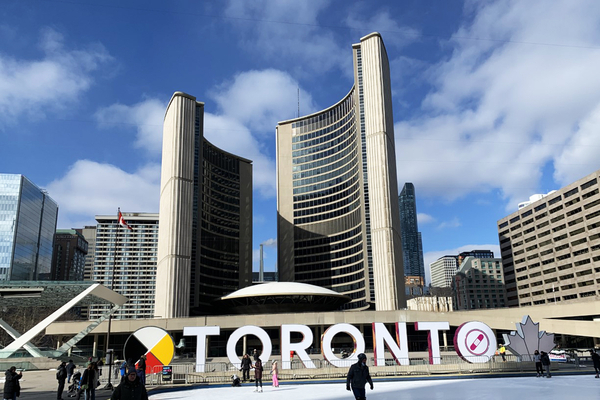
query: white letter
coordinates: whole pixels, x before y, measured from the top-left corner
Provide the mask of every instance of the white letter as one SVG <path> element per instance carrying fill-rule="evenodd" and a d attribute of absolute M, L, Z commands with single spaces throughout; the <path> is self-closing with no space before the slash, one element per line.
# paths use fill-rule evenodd
<path fill-rule="evenodd" d="M 321 348 L 323 357 L 333 365 L 337 367 L 346 367 L 358 360 L 358 354 L 365 352 L 365 344 L 363 336 L 357 328 L 347 323 L 339 323 L 341 324 L 336 324 L 328 328 L 323 334 Z M 347 359 L 341 359 L 335 356 L 331 348 L 331 343 L 334 336 L 342 332 L 348 333 L 352 338 L 354 342 L 354 351 Z"/>
<path fill-rule="evenodd" d="M 197 340 L 196 361 L 196 372 L 205 372 L 206 352 L 206 337 L 209 336 L 220 335 L 220 326 L 207 326 L 205 327 L 184 327 L 183 334 L 185 336 L 196 336 Z"/>
<path fill-rule="evenodd" d="M 396 343 L 388 331 L 383 323 L 373 323 L 372 325 L 374 341 L 374 350 L 375 366 L 385 366 L 385 345 L 387 344 L 388 348 L 397 364 L 402 365 L 402 364 L 409 365 L 408 344 L 406 322 L 398 322 L 395 324 L 396 332 L 396 339 L 398 342 Z"/>
<path fill-rule="evenodd" d="M 306 368 L 316 368 L 316 367 L 305 350 L 313 343 L 313 334 L 311 329 L 305 325 L 290 324 L 281 326 L 281 345 L 282 369 L 291 369 L 290 356 L 290 352 L 293 351 L 297 354 Z M 291 343 L 291 339 L 290 336 L 291 332 L 299 332 L 303 334 L 303 337 L 301 341 L 297 343 Z"/>
<path fill-rule="evenodd" d="M 429 332 L 428 336 L 429 352 L 429 364 L 440 364 L 439 334 L 439 330 L 449 330 L 449 322 L 415 322 L 415 330 L 428 330 Z"/>
<path fill-rule="evenodd" d="M 497 346 L 496 338 L 491 328 L 484 323 L 476 321 L 472 321 L 463 324 L 458 327 L 454 336 L 454 344 L 457 354 L 466 361 L 472 363 L 486 363 L 493 357 Z"/>
<path fill-rule="evenodd" d="M 228 340 L 226 349 L 229 360 L 239 370 L 241 362 L 239 357 L 236 352 L 235 348 L 238 341 L 245 335 L 254 335 L 261 341 L 263 349 L 262 353 L 259 354 L 260 359 L 265 363 L 269 360 L 272 350 L 272 345 L 271 340 L 266 331 L 259 327 L 250 325 L 248 326 L 240 327 L 232 333 Z"/>

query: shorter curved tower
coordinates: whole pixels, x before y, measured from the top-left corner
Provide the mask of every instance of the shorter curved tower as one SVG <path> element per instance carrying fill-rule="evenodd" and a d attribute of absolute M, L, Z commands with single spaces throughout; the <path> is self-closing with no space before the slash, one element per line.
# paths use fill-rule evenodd
<path fill-rule="evenodd" d="M 155 317 L 172 318 L 211 313 L 211 302 L 215 299 L 251 284 L 252 261 L 252 161 L 228 153 L 209 143 L 203 136 L 203 123 L 204 103 L 197 102 L 195 97 L 176 91 L 167 107 L 163 130 L 163 146 L 161 180 L 158 252 L 155 304 Z"/>

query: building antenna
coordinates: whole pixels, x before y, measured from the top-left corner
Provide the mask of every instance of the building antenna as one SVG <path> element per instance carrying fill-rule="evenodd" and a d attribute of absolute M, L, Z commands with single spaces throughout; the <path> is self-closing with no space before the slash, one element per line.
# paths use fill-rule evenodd
<path fill-rule="evenodd" d="M 299 92 L 299 86 L 297 89 L 297 99 L 298 109 L 297 113 L 298 111 L 297 117 L 299 118 L 300 109 Z"/>

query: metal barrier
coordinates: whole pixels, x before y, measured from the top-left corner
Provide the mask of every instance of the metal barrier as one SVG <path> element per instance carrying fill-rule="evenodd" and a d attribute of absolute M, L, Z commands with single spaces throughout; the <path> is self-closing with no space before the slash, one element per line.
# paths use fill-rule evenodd
<path fill-rule="evenodd" d="M 523 361 L 526 357 L 519 357 L 512 355 L 506 355 L 504 362 L 500 355 L 489 358 L 483 358 L 481 363 L 469 363 L 457 356 L 446 356 L 438 358 L 439 364 L 430 364 L 428 358 L 417 358 L 399 359 L 400 365 L 393 359 L 386 357 L 384 365 L 374 366 L 374 361 L 371 357 L 368 363 L 372 377 L 415 376 L 427 376 L 455 374 L 489 374 L 503 372 L 535 372 L 535 363 L 531 361 Z M 231 383 L 233 374 L 241 375 L 239 368 L 228 362 L 209 362 L 204 364 L 204 372 L 196 372 L 196 363 L 178 363 L 172 364 L 172 380 L 167 382 L 162 380 L 162 366 L 154 367 L 146 376 L 147 385 L 156 386 L 178 384 L 190 384 Z M 335 367 L 326 360 L 322 359 L 313 359 L 316 368 L 312 369 L 306 368 L 300 360 L 294 360 L 288 363 L 291 369 L 284 369 L 280 360 L 278 377 L 280 381 L 318 379 L 344 379 L 350 366 L 357 361 L 343 360 L 342 367 Z M 552 370 L 578 370 L 588 368 L 592 374 L 591 361 L 583 357 L 575 357 L 564 363 L 552 363 Z M 270 370 L 272 362 L 267 360 L 264 364 L 263 380 L 267 382 L 271 380 Z M 101 384 L 106 384 L 108 376 L 108 366 L 102 366 Z M 112 384 L 118 384 L 120 377 L 118 367 L 112 374 Z M 253 370 L 250 377 L 253 379 Z"/>

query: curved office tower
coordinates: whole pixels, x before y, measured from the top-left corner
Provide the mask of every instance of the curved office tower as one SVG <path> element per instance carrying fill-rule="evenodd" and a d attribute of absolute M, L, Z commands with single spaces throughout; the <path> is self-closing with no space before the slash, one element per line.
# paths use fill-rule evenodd
<path fill-rule="evenodd" d="M 329 108 L 310 115 L 279 123 L 277 127 L 278 263 L 280 280 L 303 282 L 329 288 L 352 298 L 346 309 L 365 309 L 374 303 L 376 310 L 394 310 L 405 306 L 402 252 L 401 247 L 391 94 L 387 55 L 380 35 L 375 33 L 362 38 L 360 43 L 353 46 L 355 85 L 341 101 Z"/>
<path fill-rule="evenodd" d="M 156 295 L 155 300 L 155 317 L 171 318 L 212 313 L 212 300 L 251 284 L 252 238 L 252 165 L 250 161 L 225 152 L 210 144 L 203 136 L 203 120 L 204 104 L 196 101 L 195 97 L 176 91 L 167 107 L 163 130 L 163 143 Z"/>

